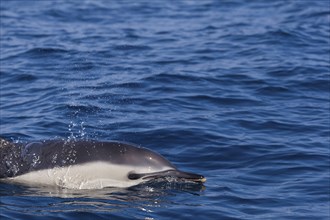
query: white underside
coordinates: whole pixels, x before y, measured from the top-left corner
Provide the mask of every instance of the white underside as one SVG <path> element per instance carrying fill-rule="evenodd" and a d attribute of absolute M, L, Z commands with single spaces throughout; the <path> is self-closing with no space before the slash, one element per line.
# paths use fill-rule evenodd
<path fill-rule="evenodd" d="M 124 165 L 117 165 L 104 162 L 92 162 L 86 164 L 67 166 L 69 167 L 57 167 L 50 169 L 35 171 L 12 178 L 8 178 L 9 181 L 20 183 L 31 184 L 49 185 L 62 187 L 72 189 L 100 189 L 106 187 L 128 187 L 136 185 L 144 181 L 142 179 L 134 180 L 129 180 L 127 176 L 129 172 L 146 173 L 158 172 L 163 170 L 153 170 L 147 167 L 135 167 Z"/>

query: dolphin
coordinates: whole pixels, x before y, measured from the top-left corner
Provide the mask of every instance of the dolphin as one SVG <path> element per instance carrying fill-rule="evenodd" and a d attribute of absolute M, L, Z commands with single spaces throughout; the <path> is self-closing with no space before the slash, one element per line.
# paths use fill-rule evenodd
<path fill-rule="evenodd" d="M 105 141 L 101 142 L 92 140 L 81 140 L 77 141 L 69 140 L 48 140 L 26 143 L 28 144 L 10 142 L 0 138 L 0 180 L 16 183 L 51 185 L 74 189 L 91 189 L 109 187 L 129 187 L 157 179 L 174 180 L 203 183 L 207 180 L 204 176 L 179 170 L 161 155 L 146 148 L 141 147 L 128 143 L 112 141 Z"/>

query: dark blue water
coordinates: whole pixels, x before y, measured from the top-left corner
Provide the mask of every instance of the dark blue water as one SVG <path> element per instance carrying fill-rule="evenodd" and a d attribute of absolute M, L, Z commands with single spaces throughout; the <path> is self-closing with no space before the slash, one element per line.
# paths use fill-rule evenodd
<path fill-rule="evenodd" d="M 87 1 L 9 1 L 1 0 L 1 45 L 0 136 L 17 141 L 28 141 L 59 138 L 129 141 L 149 148 L 162 154 L 180 168 L 205 175 L 208 179 L 204 187 L 171 184 L 139 186 L 127 189 L 73 190 L 0 184 L 0 218 L 6 219 L 186 219 L 330 219 L 330 175 L 330 4 L 329 0 L 257 1 L 234 0 L 230 1 L 205 0 L 201 1 Z"/>

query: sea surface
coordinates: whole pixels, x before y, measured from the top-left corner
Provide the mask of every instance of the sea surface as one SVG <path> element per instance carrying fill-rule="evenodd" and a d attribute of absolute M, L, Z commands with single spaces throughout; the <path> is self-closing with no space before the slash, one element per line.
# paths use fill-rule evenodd
<path fill-rule="evenodd" d="M 67 139 L 71 140 L 90 139 L 102 141 L 113 140 L 131 142 L 151 149 L 161 154 L 182 170 L 199 173 L 208 179 L 203 186 L 170 183 L 143 185 L 130 188 L 109 188 L 98 190 L 74 190 L 36 186 L 13 185 L 0 182 L 0 219 L 148 219 L 330 219 L 330 0 L 277 0 L 271 1 L 171 0 L 96 0 L 18 1 L 0 0 L 1 33 L 0 54 L 0 136 L 15 142 L 22 142 L 49 139 Z"/>

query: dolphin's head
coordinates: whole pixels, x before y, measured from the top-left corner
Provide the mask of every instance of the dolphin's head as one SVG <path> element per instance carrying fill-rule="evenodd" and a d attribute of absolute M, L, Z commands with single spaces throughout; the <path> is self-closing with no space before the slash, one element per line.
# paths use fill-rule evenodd
<path fill-rule="evenodd" d="M 181 171 L 177 169 L 177 168 L 161 155 L 150 150 L 145 148 L 137 148 L 137 152 L 132 155 L 133 156 L 130 161 L 131 165 L 133 161 L 135 166 L 127 175 L 128 180 L 133 181 L 145 182 L 156 179 L 170 179 L 172 178 L 176 180 L 196 182 L 204 183 L 207 179 L 203 176 L 198 174 Z M 139 154 L 139 156 L 136 155 Z"/>

